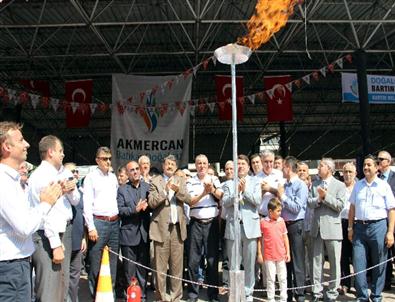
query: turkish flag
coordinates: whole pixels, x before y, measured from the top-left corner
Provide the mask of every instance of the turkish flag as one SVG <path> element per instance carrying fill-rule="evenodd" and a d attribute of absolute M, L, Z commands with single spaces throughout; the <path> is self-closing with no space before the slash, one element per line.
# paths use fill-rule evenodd
<path fill-rule="evenodd" d="M 44 80 L 34 80 L 22 79 L 18 82 L 28 90 L 32 92 L 36 92 L 45 97 L 50 97 L 49 82 Z"/>
<path fill-rule="evenodd" d="M 77 81 L 69 81 L 65 83 L 65 100 L 72 106 L 68 106 L 65 110 L 66 114 L 66 124 L 68 128 L 80 128 L 87 127 L 89 124 L 91 116 L 91 112 L 89 104 L 92 100 L 93 80 L 79 80 Z M 77 109 L 73 112 L 73 107 Z"/>
<path fill-rule="evenodd" d="M 217 99 L 218 111 L 219 120 L 232 120 L 232 107 L 231 103 L 232 95 L 231 76 L 215 76 L 216 92 Z M 244 92 L 243 91 L 243 84 L 244 82 L 243 77 L 236 77 L 236 96 L 237 120 L 242 122 L 243 118 L 243 102 L 240 102 L 241 99 L 243 99 Z"/>
<path fill-rule="evenodd" d="M 267 96 L 267 114 L 268 122 L 288 121 L 292 121 L 293 117 L 292 104 L 292 94 L 288 89 L 285 84 L 291 82 L 291 76 L 287 75 L 283 76 L 264 77 L 264 85 Z"/>

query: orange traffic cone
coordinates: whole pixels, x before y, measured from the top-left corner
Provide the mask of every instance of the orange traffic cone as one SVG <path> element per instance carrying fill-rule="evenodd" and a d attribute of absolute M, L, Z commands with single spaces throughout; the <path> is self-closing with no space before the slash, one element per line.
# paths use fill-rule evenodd
<path fill-rule="evenodd" d="M 95 302 L 114 302 L 114 298 L 113 293 L 111 276 L 110 272 L 109 255 L 108 247 L 106 245 L 103 250 L 100 272 L 98 278 L 96 294 Z"/>

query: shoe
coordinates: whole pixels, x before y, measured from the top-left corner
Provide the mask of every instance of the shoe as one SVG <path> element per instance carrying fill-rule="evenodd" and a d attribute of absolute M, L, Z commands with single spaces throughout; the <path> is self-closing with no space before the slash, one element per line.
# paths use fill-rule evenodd
<path fill-rule="evenodd" d="M 341 287 L 337 289 L 337 290 L 340 296 L 341 295 L 346 295 L 348 292 L 348 287 L 346 286 L 341 286 Z"/>

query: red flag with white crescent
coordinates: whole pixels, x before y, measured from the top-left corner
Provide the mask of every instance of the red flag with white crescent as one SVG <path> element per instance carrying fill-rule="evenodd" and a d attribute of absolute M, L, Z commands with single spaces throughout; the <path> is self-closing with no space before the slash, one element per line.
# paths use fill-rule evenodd
<path fill-rule="evenodd" d="M 270 95 L 267 99 L 267 116 L 268 122 L 288 121 L 292 121 L 293 117 L 292 104 L 292 95 L 290 91 L 286 88 L 286 84 L 292 81 L 291 76 L 287 75 L 286 76 L 282 76 L 264 77 L 264 86 L 266 91 L 272 90 L 271 91 Z"/>
<path fill-rule="evenodd" d="M 92 100 L 93 80 L 79 80 L 77 81 L 69 81 L 65 83 L 65 98 L 68 103 L 90 104 Z M 66 110 L 66 124 L 68 128 L 80 128 L 87 127 L 89 124 L 91 116 L 90 108 L 91 107 L 87 106 L 86 110 L 80 110 L 79 105 L 74 113 L 71 107 Z"/>
<path fill-rule="evenodd" d="M 29 92 L 35 92 L 40 94 L 41 96 L 46 97 L 50 97 L 51 95 L 50 96 L 49 82 L 44 80 L 34 80 L 23 79 L 19 80 L 19 82 L 21 85 L 25 87 L 25 89 L 29 90 Z"/>
<path fill-rule="evenodd" d="M 231 76 L 215 76 L 216 92 L 218 108 L 219 108 L 218 112 L 219 120 L 232 120 L 232 107 L 231 103 L 226 100 L 231 100 L 232 96 Z M 237 120 L 242 122 L 243 118 L 244 106 L 238 100 L 244 96 L 243 86 L 244 80 L 243 82 L 243 77 L 236 77 L 236 94 Z M 221 105 L 224 104 L 224 106 Z"/>

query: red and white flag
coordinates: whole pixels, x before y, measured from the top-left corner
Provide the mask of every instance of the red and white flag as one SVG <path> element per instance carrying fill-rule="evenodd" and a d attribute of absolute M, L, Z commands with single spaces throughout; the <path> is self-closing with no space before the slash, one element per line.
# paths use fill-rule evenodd
<path fill-rule="evenodd" d="M 50 96 L 49 82 L 44 80 L 33 80 L 23 79 L 19 81 L 20 84 L 25 87 L 25 89 L 29 90 L 31 92 L 36 92 L 45 97 L 50 97 L 51 95 Z"/>
<path fill-rule="evenodd" d="M 68 128 L 80 128 L 87 127 L 89 124 L 91 116 L 90 107 L 86 105 L 86 110 L 79 110 L 81 104 L 90 104 L 92 100 L 93 80 L 79 80 L 77 81 L 69 81 L 65 83 L 65 98 L 67 102 L 71 104 L 75 104 L 75 110 L 70 107 L 66 109 L 66 124 Z"/>
<path fill-rule="evenodd" d="M 219 120 L 232 120 L 232 108 L 231 101 L 232 95 L 231 76 L 215 76 L 216 92 L 217 99 L 218 111 Z M 243 118 L 244 106 L 239 100 L 243 99 L 244 94 L 243 87 L 244 80 L 243 77 L 236 77 L 236 96 L 237 120 L 242 122 Z"/>
<path fill-rule="evenodd" d="M 292 81 L 291 76 L 286 75 L 284 76 L 280 76 L 264 77 L 264 83 L 265 91 L 269 91 L 267 101 L 267 114 L 268 122 L 288 121 L 292 121 L 293 117 L 292 104 L 292 95 L 289 89 L 286 88 L 286 84 Z"/>

